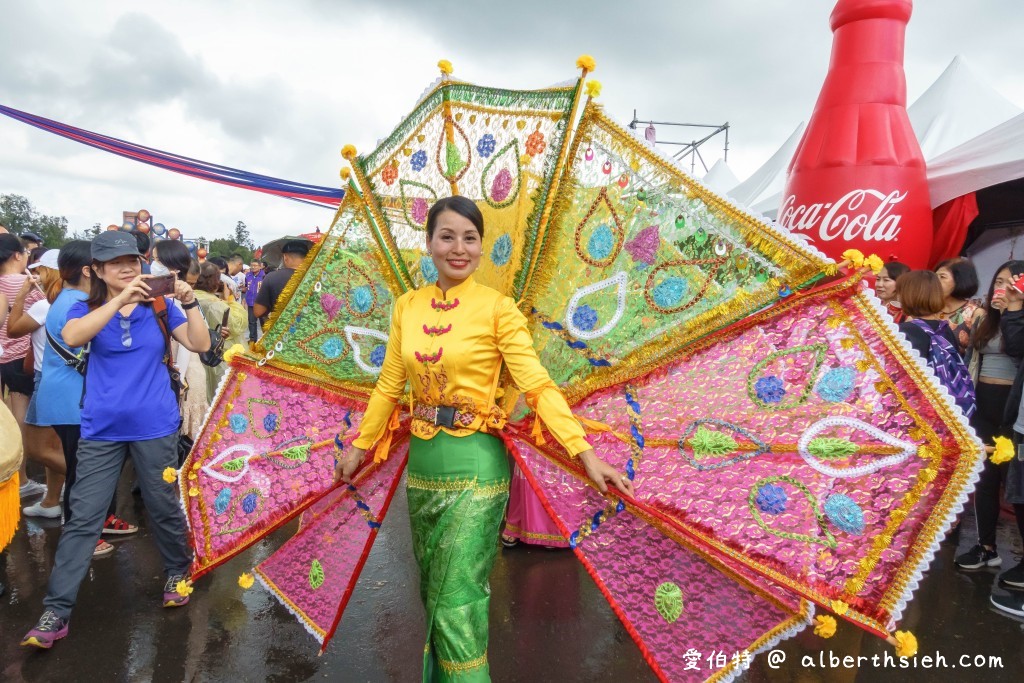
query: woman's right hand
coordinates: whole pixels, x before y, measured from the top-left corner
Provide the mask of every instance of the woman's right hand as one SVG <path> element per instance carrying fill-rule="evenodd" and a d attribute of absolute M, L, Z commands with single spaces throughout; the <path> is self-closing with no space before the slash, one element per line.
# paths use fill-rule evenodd
<path fill-rule="evenodd" d="M 351 446 L 346 454 L 336 462 L 334 473 L 334 483 L 341 481 L 351 485 L 353 476 L 361 464 L 366 452 L 364 449 Z"/>
<path fill-rule="evenodd" d="M 115 299 L 118 303 L 118 308 L 128 305 L 152 300 L 150 293 L 151 289 L 145 281 L 143 276 L 139 274 Z"/>

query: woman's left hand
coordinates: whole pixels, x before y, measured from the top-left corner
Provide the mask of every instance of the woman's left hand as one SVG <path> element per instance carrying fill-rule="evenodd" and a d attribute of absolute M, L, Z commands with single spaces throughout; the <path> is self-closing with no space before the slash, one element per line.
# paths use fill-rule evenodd
<path fill-rule="evenodd" d="M 183 304 L 191 303 L 194 300 L 195 296 L 193 289 L 184 280 L 176 279 L 175 282 L 175 287 L 173 297 Z"/>
<path fill-rule="evenodd" d="M 596 455 L 593 448 L 578 454 L 587 474 L 601 492 L 602 494 L 607 493 L 607 484 L 610 483 L 622 493 L 632 497 L 634 493 L 633 483 L 624 473 L 620 472 Z"/>

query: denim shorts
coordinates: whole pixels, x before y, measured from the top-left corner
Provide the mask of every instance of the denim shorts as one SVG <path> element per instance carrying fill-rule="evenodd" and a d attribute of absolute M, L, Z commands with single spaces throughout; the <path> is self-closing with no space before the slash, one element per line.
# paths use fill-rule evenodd
<path fill-rule="evenodd" d="M 37 397 L 39 393 L 38 391 L 41 380 L 42 373 L 39 371 L 34 371 L 34 389 L 32 392 L 29 405 L 26 413 L 25 422 L 32 425 L 37 425 L 36 408 Z"/>

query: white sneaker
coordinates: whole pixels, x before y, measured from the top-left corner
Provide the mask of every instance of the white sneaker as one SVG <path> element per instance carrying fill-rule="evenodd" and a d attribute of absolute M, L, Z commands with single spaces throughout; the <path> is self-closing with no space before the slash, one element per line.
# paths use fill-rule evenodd
<path fill-rule="evenodd" d="M 30 479 L 24 484 L 20 486 L 19 491 L 20 497 L 23 498 L 44 494 L 46 491 L 46 486 L 43 484 Z"/>
<path fill-rule="evenodd" d="M 49 507 L 43 506 L 41 502 L 23 508 L 22 513 L 26 516 L 32 516 L 52 519 L 59 518 L 62 513 L 62 509 L 60 505 Z"/>

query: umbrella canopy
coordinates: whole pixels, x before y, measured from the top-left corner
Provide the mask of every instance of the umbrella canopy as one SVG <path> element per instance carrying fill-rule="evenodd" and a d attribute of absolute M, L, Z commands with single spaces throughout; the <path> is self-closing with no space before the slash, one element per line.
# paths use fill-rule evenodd
<path fill-rule="evenodd" d="M 290 241 L 301 240 L 309 242 L 312 247 L 313 240 L 301 235 L 299 236 L 285 236 L 269 242 L 262 246 L 262 260 L 274 268 L 280 268 L 283 260 L 282 251 L 283 246 Z"/>

